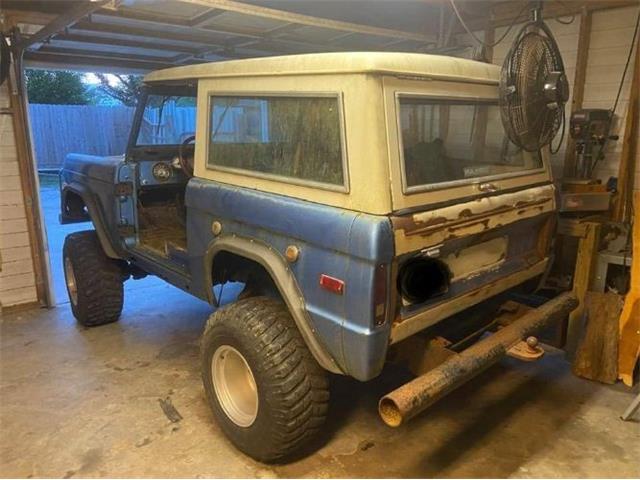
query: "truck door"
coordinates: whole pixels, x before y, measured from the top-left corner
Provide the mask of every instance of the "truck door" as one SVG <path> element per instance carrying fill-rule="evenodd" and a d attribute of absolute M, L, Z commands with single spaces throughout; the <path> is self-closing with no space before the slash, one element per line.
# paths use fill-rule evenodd
<path fill-rule="evenodd" d="M 135 247 L 137 240 L 137 226 L 136 203 L 136 164 L 124 162 L 118 169 L 117 174 L 117 180 L 115 184 L 115 197 L 118 229 L 119 235 L 127 248 Z"/>

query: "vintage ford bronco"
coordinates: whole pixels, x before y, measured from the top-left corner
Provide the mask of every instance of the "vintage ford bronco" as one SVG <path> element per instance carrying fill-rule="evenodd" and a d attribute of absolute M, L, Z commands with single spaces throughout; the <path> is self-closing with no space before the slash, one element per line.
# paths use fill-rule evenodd
<path fill-rule="evenodd" d="M 328 371 L 365 381 L 376 377 L 389 359 L 403 357 L 421 343 L 419 377 L 381 399 L 379 412 L 386 423 L 396 426 L 527 340 L 531 351 L 536 352 L 534 333 L 566 315 L 577 303 L 569 294 L 559 296 L 510 323 L 496 323 L 490 314 L 514 292 L 535 288 L 548 269 L 557 208 L 546 150 L 532 153 L 516 149 L 505 137 L 497 104 L 499 67 L 463 59 L 417 54 L 367 52 L 319 54 L 252 59 L 171 68 L 147 75 L 125 155 L 107 158 L 69 154 L 61 171 L 62 223 L 92 221 L 95 230 L 69 234 L 64 247 L 65 274 L 73 313 L 81 324 L 91 326 L 117 321 L 123 307 L 123 281 L 152 274 L 218 307 L 214 286 L 232 281 L 245 284 L 236 301 L 217 309 L 207 322 L 201 343 L 203 384 L 209 404 L 222 429 L 236 446 L 258 460 L 273 461 L 290 453 L 321 428 L 328 409 Z"/>

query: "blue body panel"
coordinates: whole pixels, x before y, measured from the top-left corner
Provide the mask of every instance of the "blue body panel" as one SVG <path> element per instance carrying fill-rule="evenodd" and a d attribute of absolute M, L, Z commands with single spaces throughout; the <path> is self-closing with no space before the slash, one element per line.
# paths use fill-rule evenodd
<path fill-rule="evenodd" d="M 185 201 L 187 209 L 187 269 L 181 268 L 169 260 L 150 256 L 135 246 L 135 235 L 123 234 L 123 222 L 134 227 L 137 223 L 135 207 L 137 193 L 148 169 L 139 162 L 126 162 L 123 157 L 95 157 L 83 155 L 69 155 L 61 172 L 62 189 L 84 190 L 85 199 L 94 198 L 96 214 L 91 215 L 97 230 L 103 230 L 117 255 L 134 263 L 147 272 L 157 276 L 203 300 L 210 298 L 211 281 L 207 255 L 215 240 L 210 226 L 214 220 L 222 222 L 224 234 L 257 240 L 270 246 L 282 256 L 282 262 L 289 267 L 296 280 L 318 341 L 343 372 L 361 380 L 368 380 L 378 375 L 384 364 L 388 344 L 390 325 L 375 326 L 372 295 L 375 269 L 380 264 L 390 264 L 394 256 L 394 242 L 391 222 L 387 216 L 375 216 L 197 178 L 192 178 L 186 185 Z M 344 281 L 345 288 L 342 296 L 319 287 L 319 278 L 323 273 Z M 114 194 L 115 184 L 132 180 L 135 187 L 131 195 L 122 198 Z M 296 245 L 300 251 L 298 261 L 288 265 L 283 255 L 288 245 Z"/>
<path fill-rule="evenodd" d="M 213 299 L 211 269 L 215 262 L 216 245 L 249 244 L 242 252 L 248 256 L 261 245 L 264 250 L 253 259 L 257 261 L 269 256 L 285 275 L 295 294 L 287 293 L 285 299 L 296 315 L 303 309 L 306 314 L 302 321 L 294 315 L 299 327 L 307 333 L 306 342 L 316 340 L 316 356 L 327 369 L 342 372 L 363 381 L 379 375 L 385 362 L 390 334 L 390 320 L 376 327 L 373 298 L 375 273 L 380 265 L 390 266 L 396 260 L 393 227 L 390 217 L 372 215 L 203 179 L 175 177 L 175 185 L 185 190 L 187 248 L 179 259 L 155 255 L 138 244 L 137 195 L 145 189 L 162 187 L 153 183 L 151 165 L 140 161 L 125 161 L 123 157 L 99 157 L 69 155 L 61 174 L 62 188 L 82 194 L 107 255 L 128 260 L 144 271 L 158 276 L 179 288 L 205 301 Z M 509 245 L 500 268 L 452 282 L 446 293 L 421 304 L 402 308 L 399 314 L 408 316 L 419 313 L 513 272 L 524 270 L 541 258 L 536 244 L 549 216 L 545 215 L 446 242 L 441 249 L 441 255 L 454 254 L 469 246 L 500 237 L 509 238 Z M 342 295 L 323 289 L 318 282 L 322 273 L 343 281 L 345 286 Z M 296 262 L 288 263 L 283 256 L 288 246 L 296 246 L 300 252 Z M 222 223 L 222 234 L 216 237 L 211 228 L 214 221 Z M 132 189 L 128 194 L 115 193 L 123 186 Z M 388 278 L 388 291 L 394 288 Z"/>
<path fill-rule="evenodd" d="M 69 154 L 65 159 L 63 168 L 60 172 L 60 179 L 62 191 L 72 191 L 82 196 L 88 208 L 98 233 L 105 236 L 116 255 L 121 256 L 127 255 L 117 229 L 119 228 L 122 208 L 132 211 L 134 205 L 132 198 L 123 205 L 114 193 L 115 184 L 119 182 L 119 175 L 125 163 L 124 156 L 117 156 L 103 157 L 79 154 Z M 64 222 L 64 206 L 62 205 L 62 219 Z M 61 201 L 64 203 L 64 194 Z"/>
<path fill-rule="evenodd" d="M 289 266 L 301 291 L 315 331 L 321 343 L 344 372 L 360 380 L 371 379 L 380 372 L 385 359 L 390 327 L 388 323 L 375 328 L 372 297 L 374 273 L 377 265 L 390 263 L 394 254 L 392 226 L 388 217 L 368 215 L 291 198 L 194 178 L 187 184 L 186 201 L 188 216 L 188 249 L 190 260 L 193 293 L 203 296 L 207 293 L 199 290 L 208 285 L 205 258 L 209 247 L 214 240 L 211 225 L 214 220 L 222 223 L 223 233 L 259 240 L 283 254 L 289 245 L 296 245 L 300 250 L 299 259 Z M 319 287 L 319 277 L 323 273 L 345 281 L 344 295 L 339 295 Z"/>

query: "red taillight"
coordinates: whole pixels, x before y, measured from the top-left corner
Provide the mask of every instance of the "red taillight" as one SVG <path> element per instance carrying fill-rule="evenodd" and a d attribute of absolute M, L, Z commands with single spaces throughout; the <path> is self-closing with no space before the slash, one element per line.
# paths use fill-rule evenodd
<path fill-rule="evenodd" d="M 375 325 L 382 325 L 386 320 L 388 283 L 387 264 L 379 264 L 376 268 L 373 285 L 373 303 L 374 319 Z"/>
<path fill-rule="evenodd" d="M 345 286 L 344 281 L 321 273 L 319 283 L 321 287 L 327 290 L 340 295 L 344 294 L 344 288 Z"/>

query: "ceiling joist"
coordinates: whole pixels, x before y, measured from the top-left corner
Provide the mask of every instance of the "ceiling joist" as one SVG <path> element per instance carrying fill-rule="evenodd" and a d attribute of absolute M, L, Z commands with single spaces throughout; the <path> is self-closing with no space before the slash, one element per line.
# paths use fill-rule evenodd
<path fill-rule="evenodd" d="M 347 22 L 312 16 L 250 4 L 229 0 L 181 0 L 183 2 L 261 18 L 265 18 L 295 24 L 364 34 L 385 37 L 409 39 L 425 43 L 431 43 L 435 40 L 433 36 L 355 23 Z"/>
<path fill-rule="evenodd" d="M 77 3 L 66 12 L 57 17 L 37 32 L 27 38 L 21 39 L 16 46 L 19 50 L 23 50 L 32 46 L 45 40 L 90 14 L 109 2 L 111 0 L 97 0 L 95 1 L 85 1 L 81 3 Z"/>
<path fill-rule="evenodd" d="M 396 51 L 442 53 L 459 53 L 470 46 L 454 34 L 463 29 L 452 13 L 450 0 L 424 0 L 417 4 L 408 0 L 381 0 L 360 14 L 345 6 L 343 15 L 336 13 L 341 9 L 309 8 L 305 0 L 291 0 L 296 12 L 230 0 L 165 0 L 161 9 L 151 9 L 145 0 L 95 0 L 45 2 L 41 0 L 2 0 L 4 21 L 3 27 L 24 26 L 24 34 L 18 38 L 18 47 L 25 51 L 26 58 L 41 65 L 55 63 L 74 65 L 91 60 L 87 65 L 108 66 L 145 70 L 224 59 L 332 51 Z M 530 14 L 523 6 L 526 0 L 454 0 L 468 26 L 477 31 L 527 20 Z M 584 8 L 591 10 L 637 5 L 637 0 L 545 0 L 544 13 L 546 18 L 572 15 Z M 380 13 L 389 10 L 389 19 L 379 23 Z M 318 12 L 326 12 L 334 18 L 325 18 Z"/>

